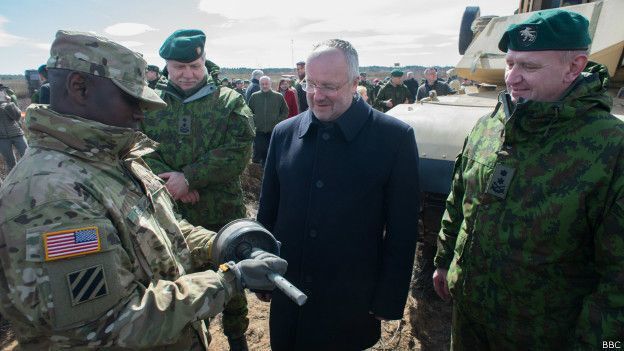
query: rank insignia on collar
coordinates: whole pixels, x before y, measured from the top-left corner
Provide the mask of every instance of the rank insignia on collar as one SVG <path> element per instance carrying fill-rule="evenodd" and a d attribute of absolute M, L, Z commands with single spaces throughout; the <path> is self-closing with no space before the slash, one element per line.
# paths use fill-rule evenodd
<path fill-rule="evenodd" d="M 499 198 L 504 199 L 506 195 L 516 169 L 500 164 L 496 164 L 486 190 L 487 193 Z"/>
<path fill-rule="evenodd" d="M 107 295 L 108 291 L 105 276 L 103 265 L 97 265 L 74 272 L 69 273 L 66 275 L 71 298 L 73 306 L 85 302 Z"/>
<path fill-rule="evenodd" d="M 50 261 L 100 252 L 101 250 L 101 240 L 98 228 L 94 227 L 89 227 L 65 230 L 53 232 L 45 233 L 43 237 L 45 253 L 45 261 Z"/>

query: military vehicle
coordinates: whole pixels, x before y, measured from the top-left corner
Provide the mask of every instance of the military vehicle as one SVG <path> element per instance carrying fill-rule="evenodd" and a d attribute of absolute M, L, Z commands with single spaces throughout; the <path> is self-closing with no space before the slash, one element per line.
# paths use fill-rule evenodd
<path fill-rule="evenodd" d="M 612 113 L 624 121 L 624 53 L 624 22 L 620 18 L 624 11 L 624 0 L 521 0 L 516 13 L 509 16 L 480 16 L 480 8 L 472 6 L 466 8 L 462 20 L 459 38 L 459 52 L 462 56 L 454 71 L 457 76 L 477 82 L 475 86 L 465 86 L 462 94 L 438 97 L 432 101 L 398 105 L 386 113 L 411 125 L 414 129 L 420 156 L 420 183 L 422 194 L 422 222 L 424 229 L 419 238 L 413 284 L 410 295 L 416 300 L 415 307 L 410 309 L 410 317 L 413 335 L 420 341 L 422 350 L 449 349 L 451 305 L 438 299 L 432 287 L 433 259 L 436 250 L 435 241 L 440 225 L 446 199 L 450 190 L 454 160 L 461 150 L 465 138 L 480 117 L 492 112 L 497 103 L 498 93 L 504 89 L 505 54 L 498 49 L 498 42 L 510 24 L 521 22 L 531 16 L 530 12 L 565 6 L 566 10 L 577 12 L 589 19 L 592 42 L 590 49 L 590 60 L 603 64 L 608 67 L 611 79 L 609 93 L 615 98 Z"/>
<path fill-rule="evenodd" d="M 29 93 L 29 97 L 33 95 L 39 88 L 41 84 L 41 83 L 38 71 L 36 69 L 32 70 L 25 70 L 25 74 L 24 74 L 26 82 L 27 82 L 27 86 Z"/>

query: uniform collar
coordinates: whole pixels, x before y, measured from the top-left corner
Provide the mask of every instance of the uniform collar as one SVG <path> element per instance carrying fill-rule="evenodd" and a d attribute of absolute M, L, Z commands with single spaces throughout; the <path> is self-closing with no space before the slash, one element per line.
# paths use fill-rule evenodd
<path fill-rule="evenodd" d="M 335 120 L 332 123 L 340 129 L 346 141 L 350 142 L 354 139 L 370 117 L 372 113 L 371 107 L 359 97 L 353 99 L 351 106 L 340 116 Z M 303 138 L 308 133 L 312 126 L 320 127 L 323 123 L 319 121 L 309 108 L 304 114 L 299 128 L 299 138 Z"/>
<path fill-rule="evenodd" d="M 111 126 L 76 116 L 60 114 L 49 108 L 49 105 L 31 105 L 26 112 L 29 117 L 29 130 L 33 133 L 29 145 L 34 148 L 42 148 L 55 150 L 89 160 L 107 161 L 121 159 L 137 158 L 154 151 L 158 144 L 141 132 L 126 128 Z"/>

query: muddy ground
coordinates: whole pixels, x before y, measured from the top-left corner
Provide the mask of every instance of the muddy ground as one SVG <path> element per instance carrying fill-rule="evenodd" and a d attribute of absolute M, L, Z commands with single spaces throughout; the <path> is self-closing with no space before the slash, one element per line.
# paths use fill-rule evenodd
<path fill-rule="evenodd" d="M 382 339 L 370 350 L 421 350 L 421 344 L 413 335 L 418 335 L 427 339 L 426 344 L 444 342 L 446 332 L 436 333 L 437 330 L 448 330 L 448 326 L 437 318 L 439 311 L 445 308 L 437 301 L 424 308 L 416 308 L 417 304 L 413 294 L 409 295 L 402 321 L 382 322 Z M 249 315 L 250 323 L 247 333 L 247 337 L 250 350 L 255 350 L 259 351 L 270 350 L 268 321 L 269 309 L 269 304 L 259 301 L 253 294 L 247 293 L 247 297 L 249 304 Z M 262 175 L 262 170 L 258 165 L 250 164 L 243 174 L 243 185 L 248 217 L 255 218 L 257 210 L 259 193 Z M 227 341 L 222 332 L 220 314 L 211 323 L 210 328 L 213 340 L 208 350 L 215 351 L 229 350 Z M 0 350 L 12 350 L 17 348 L 13 332 L 7 322 L 3 318 L 0 322 Z M 4 179 L 7 172 L 3 161 L 0 156 L 0 180 Z M 421 325 L 426 320 L 426 326 L 412 327 L 417 319 Z M 437 350 L 437 348 L 423 347 L 422 351 Z M 20 100 L 20 107 L 24 108 L 28 102 Z"/>

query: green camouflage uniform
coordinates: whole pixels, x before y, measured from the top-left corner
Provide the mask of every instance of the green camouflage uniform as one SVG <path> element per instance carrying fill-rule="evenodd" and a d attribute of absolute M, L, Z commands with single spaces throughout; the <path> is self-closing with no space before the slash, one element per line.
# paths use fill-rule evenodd
<path fill-rule="evenodd" d="M 141 133 L 55 112 L 44 105 L 34 105 L 26 111 L 30 116 L 31 142 L 27 152 L 0 188 L 0 310 L 3 316 L 11 321 L 23 349 L 41 350 L 66 348 L 163 349 L 178 350 L 206 348 L 210 338 L 203 319 L 217 315 L 234 292 L 235 276 L 231 273 L 198 270 L 210 263 L 210 249 L 215 233 L 191 225 L 175 216 L 173 203 L 161 180 L 150 171 L 140 157 L 154 150 L 156 144 Z M 65 256 L 54 244 L 62 235 L 85 239 L 91 244 L 81 254 Z"/>
<path fill-rule="evenodd" d="M 449 270 L 447 279 L 454 301 L 453 350 L 480 350 L 479 344 L 485 340 L 491 350 L 586 350 L 601 349 L 603 340 L 622 341 L 624 336 L 624 123 L 610 114 L 612 102 L 605 89 L 608 79 L 605 66 L 590 64 L 559 103 L 527 101 L 514 106 L 503 93 L 495 112 L 480 119 L 467 138 L 455 165 L 454 177 L 440 231 L 435 266 Z"/>
<path fill-rule="evenodd" d="M 254 135 L 252 113 L 245 103 L 244 98 L 233 90 L 225 87 L 217 87 L 212 83 L 212 79 L 208 78 L 207 84 L 194 94 L 188 97 L 182 97 L 181 92 L 170 84 L 161 90 L 161 97 L 168 104 L 167 108 L 146 115 L 143 125 L 144 132 L 159 143 L 157 151 L 144 158 L 155 174 L 172 171 L 182 172 L 189 183 L 189 188 L 198 191 L 200 198 L 199 202 L 195 204 L 178 203 L 178 208 L 184 218 L 191 223 L 216 231 L 231 220 L 246 217 L 246 211 L 244 206 L 240 176 L 250 159 L 251 145 Z M 224 312 L 224 333 L 232 339 L 243 335 L 248 326 L 247 305 L 244 294 L 233 297 Z"/>
<path fill-rule="evenodd" d="M 386 112 L 391 109 L 386 106 L 384 100 L 392 99 L 393 103 L 393 107 L 399 104 L 403 104 L 406 100 L 409 103 L 413 103 L 409 89 L 403 84 L 397 85 L 396 86 L 391 83 L 388 83 L 380 89 L 375 99 L 375 107 L 382 112 Z"/>

